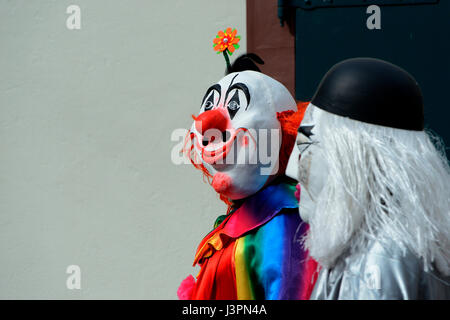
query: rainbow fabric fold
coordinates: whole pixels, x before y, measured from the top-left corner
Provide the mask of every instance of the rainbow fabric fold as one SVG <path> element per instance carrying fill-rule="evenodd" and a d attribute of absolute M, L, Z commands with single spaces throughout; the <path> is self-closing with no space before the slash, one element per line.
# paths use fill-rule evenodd
<path fill-rule="evenodd" d="M 298 203 L 294 195 L 296 184 L 286 178 L 279 179 L 256 194 L 246 199 L 240 207 L 231 213 L 211 232 L 203 239 L 198 248 L 195 258 L 194 265 L 198 263 L 201 267 L 190 298 L 203 300 L 218 299 L 234 300 L 239 299 L 308 299 L 312 289 L 317 265 L 302 248 L 299 242 L 303 235 L 307 230 L 307 226 L 300 218 L 298 212 Z"/>

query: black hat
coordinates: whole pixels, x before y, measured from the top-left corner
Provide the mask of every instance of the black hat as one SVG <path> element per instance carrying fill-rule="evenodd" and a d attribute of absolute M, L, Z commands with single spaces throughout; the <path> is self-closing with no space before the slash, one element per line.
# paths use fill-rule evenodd
<path fill-rule="evenodd" d="M 353 58 L 341 62 L 332 67 L 323 78 L 311 102 L 315 106 L 331 113 L 368 123 L 401 129 L 422 131 L 424 127 L 423 97 L 418 83 L 408 72 L 397 66 L 382 60 L 371 58 Z"/>

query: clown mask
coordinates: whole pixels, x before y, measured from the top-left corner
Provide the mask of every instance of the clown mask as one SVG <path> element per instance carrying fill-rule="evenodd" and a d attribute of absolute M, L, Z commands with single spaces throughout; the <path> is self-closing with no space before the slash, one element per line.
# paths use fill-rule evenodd
<path fill-rule="evenodd" d="M 322 111 L 310 103 L 298 132 L 297 140 L 298 178 L 299 183 L 301 187 L 301 198 L 299 204 L 300 217 L 308 223 L 310 216 L 315 210 L 317 200 L 325 185 L 328 174 L 328 167 L 325 159 L 324 152 L 321 145 L 321 138 L 320 131 L 321 123 L 320 118 Z"/>
<path fill-rule="evenodd" d="M 203 99 L 199 115 L 195 117 L 189 135 L 191 146 L 189 153 L 194 166 L 201 169 L 211 179 L 211 184 L 215 191 L 231 200 L 242 199 L 255 193 L 266 185 L 283 169 L 280 165 L 280 151 L 282 147 L 282 126 L 279 120 L 281 114 L 297 112 L 296 103 L 286 88 L 279 82 L 259 72 L 250 71 L 229 74 L 208 89 Z"/>

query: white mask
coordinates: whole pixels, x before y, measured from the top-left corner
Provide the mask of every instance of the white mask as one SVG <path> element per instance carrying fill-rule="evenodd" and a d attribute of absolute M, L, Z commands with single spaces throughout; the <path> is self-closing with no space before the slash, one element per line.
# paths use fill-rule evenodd
<path fill-rule="evenodd" d="M 208 89 L 202 103 L 199 115 L 194 122 L 190 130 L 194 149 L 206 169 L 212 177 L 212 186 L 219 193 L 233 200 L 245 198 L 255 193 L 268 183 L 273 175 L 277 173 L 279 153 L 281 144 L 281 128 L 276 113 L 288 110 L 297 111 L 296 103 L 286 88 L 279 82 L 261 73 L 252 71 L 246 71 L 227 75 L 216 84 Z M 262 150 L 260 142 L 263 135 L 266 139 L 269 151 Z M 261 135 L 260 129 L 267 129 L 266 134 Z M 270 135 L 276 132 L 275 137 Z"/>
<path fill-rule="evenodd" d="M 310 216 L 315 210 L 315 204 L 326 182 L 328 174 L 328 167 L 323 152 L 321 144 L 320 129 L 321 124 L 320 117 L 323 111 L 311 104 L 306 108 L 305 116 L 299 129 L 299 133 L 297 137 L 297 146 L 299 151 L 298 178 L 301 188 L 301 195 L 299 205 L 300 215 L 303 220 L 308 222 Z"/>

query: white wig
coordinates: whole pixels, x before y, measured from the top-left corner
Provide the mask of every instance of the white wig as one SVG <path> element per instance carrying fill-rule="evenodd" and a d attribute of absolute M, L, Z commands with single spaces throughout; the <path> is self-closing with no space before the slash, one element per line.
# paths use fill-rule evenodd
<path fill-rule="evenodd" d="M 450 210 L 450 168 L 442 147 L 440 140 L 423 131 L 410 131 L 369 124 L 335 115 L 319 109 L 320 124 L 319 130 L 321 150 L 329 169 L 326 183 L 316 202 L 314 211 L 309 215 L 310 231 L 304 240 L 311 255 L 323 266 L 327 268 L 332 267 L 340 255 L 345 252 L 355 253 L 364 248 L 369 239 L 384 237 L 398 244 L 404 250 L 409 249 L 424 261 L 425 270 L 436 268 L 445 275 L 450 275 Z"/>

